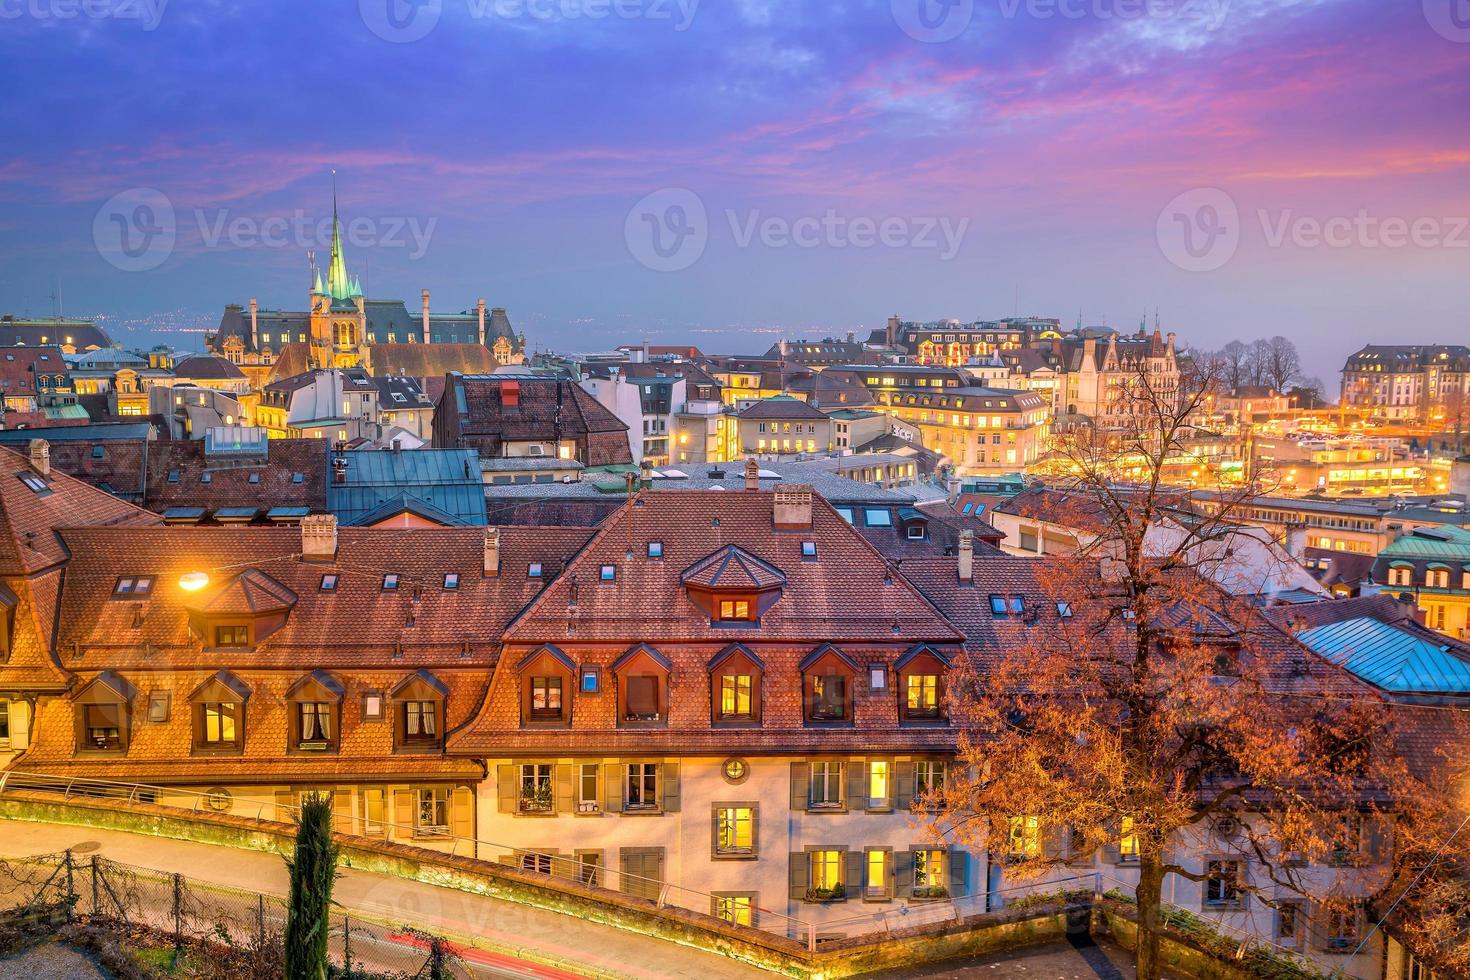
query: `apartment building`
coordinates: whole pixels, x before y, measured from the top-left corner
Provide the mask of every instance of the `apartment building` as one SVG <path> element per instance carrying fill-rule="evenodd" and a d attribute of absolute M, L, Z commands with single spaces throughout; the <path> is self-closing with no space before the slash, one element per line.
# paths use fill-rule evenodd
<path fill-rule="evenodd" d="M 699 909 L 744 924 L 775 913 L 830 923 L 901 903 L 964 894 L 984 877 L 981 856 L 938 844 L 913 824 L 908 803 L 943 779 L 955 742 L 945 711 L 944 687 L 962 638 L 828 503 L 801 485 L 778 485 L 774 491 L 642 493 L 611 517 L 567 569 L 510 627 L 483 708 L 450 742 L 449 754 L 483 761 L 490 775 L 480 789 L 480 836 L 505 850 L 499 856 L 534 870 L 554 870 L 552 855 L 566 859 L 581 877 L 644 896 L 661 881 L 677 886 L 666 900 L 687 905 L 686 888 L 710 895 Z"/>
<path fill-rule="evenodd" d="M 790 396 L 780 395 L 755 401 L 737 415 L 739 455 L 775 455 L 801 453 L 824 453 L 831 450 L 833 422 L 828 415 L 806 403 Z"/>
<path fill-rule="evenodd" d="M 1387 592 L 1411 595 L 1424 614 L 1425 626 L 1458 639 L 1470 638 L 1470 528 L 1449 525 L 1439 527 L 1420 527 L 1400 536 L 1380 550 L 1374 566 L 1373 577 Z"/>
<path fill-rule="evenodd" d="M 1470 412 L 1470 347 L 1459 345 L 1368 345 L 1349 356 L 1342 370 L 1340 406 L 1387 419 L 1450 422 L 1463 421 Z"/>
<path fill-rule="evenodd" d="M 434 448 L 475 449 L 488 460 L 530 457 L 576 462 L 587 468 L 633 464 L 626 423 L 585 390 L 569 380 L 518 372 L 489 375 L 448 374 L 434 419 Z"/>

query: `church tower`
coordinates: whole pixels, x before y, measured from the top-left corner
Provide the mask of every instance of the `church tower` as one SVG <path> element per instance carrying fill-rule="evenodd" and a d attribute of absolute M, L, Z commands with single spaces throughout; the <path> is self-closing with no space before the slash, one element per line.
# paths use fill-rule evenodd
<path fill-rule="evenodd" d="M 348 274 L 343 247 L 335 184 L 335 171 L 333 171 L 333 205 L 332 236 L 327 278 L 324 286 L 319 272 L 314 270 L 314 280 L 310 297 L 310 363 L 313 368 L 334 368 L 366 366 L 367 332 L 365 301 L 359 282 Z"/>

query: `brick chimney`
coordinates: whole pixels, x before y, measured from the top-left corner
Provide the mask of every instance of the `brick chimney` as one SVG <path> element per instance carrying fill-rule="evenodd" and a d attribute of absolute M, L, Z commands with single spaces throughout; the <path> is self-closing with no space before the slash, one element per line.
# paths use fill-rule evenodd
<path fill-rule="evenodd" d="M 300 527 L 302 552 L 303 559 L 307 561 L 331 561 L 335 559 L 337 548 L 337 518 L 333 515 L 310 515 L 302 519 Z"/>
<path fill-rule="evenodd" d="M 430 291 L 427 289 L 423 289 L 421 294 L 422 298 L 422 336 L 423 343 L 427 344 L 431 342 L 430 319 Z"/>
<path fill-rule="evenodd" d="M 258 303 L 256 298 L 251 298 L 249 305 L 250 317 L 250 344 L 252 348 L 258 347 Z"/>
<path fill-rule="evenodd" d="M 745 489 L 748 491 L 757 491 L 760 489 L 759 474 L 759 466 L 753 457 L 747 459 L 744 473 L 745 477 Z"/>
<path fill-rule="evenodd" d="M 958 579 L 962 582 L 973 582 L 973 564 L 974 556 L 973 539 L 974 535 L 972 530 L 966 529 L 961 531 L 959 541 L 957 553 L 958 557 Z"/>
<path fill-rule="evenodd" d="M 488 527 L 484 529 L 483 548 L 483 574 L 487 577 L 498 577 L 500 566 L 500 527 Z"/>
<path fill-rule="evenodd" d="M 486 302 L 484 298 L 480 298 L 477 302 L 478 332 L 478 339 L 480 344 L 484 346 L 486 342 L 486 331 L 485 327 L 486 315 Z"/>
<path fill-rule="evenodd" d="M 812 527 L 813 517 L 813 491 L 810 485 L 792 484 L 779 484 L 774 489 L 774 524 L 777 529 L 808 529 Z"/>
<path fill-rule="evenodd" d="M 42 476 L 49 476 L 50 466 L 49 442 L 44 439 L 31 439 L 28 445 L 29 464 Z"/>

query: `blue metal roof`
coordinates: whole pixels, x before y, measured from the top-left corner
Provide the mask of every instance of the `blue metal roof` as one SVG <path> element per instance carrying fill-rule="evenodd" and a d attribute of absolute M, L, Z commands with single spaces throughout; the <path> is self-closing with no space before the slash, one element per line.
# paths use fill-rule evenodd
<path fill-rule="evenodd" d="M 147 422 L 134 423 L 102 423 L 90 425 L 47 427 L 28 429 L 0 430 L 0 443 L 8 444 L 26 443 L 34 439 L 44 439 L 51 443 L 79 441 L 134 440 L 147 440 L 152 432 L 152 425 Z"/>
<path fill-rule="evenodd" d="M 1470 694 L 1470 663 L 1450 652 L 1447 646 L 1370 617 L 1360 617 L 1306 629 L 1296 637 L 1312 649 L 1372 684 L 1388 691 L 1408 693 Z"/>
<path fill-rule="evenodd" d="M 353 450 L 329 453 L 327 507 L 343 525 L 355 525 L 391 501 L 415 500 L 463 525 L 483 526 L 487 524 L 485 490 L 477 452 L 473 450 L 418 449 L 397 451 Z M 339 460 L 346 463 L 345 470 L 339 470 Z"/>

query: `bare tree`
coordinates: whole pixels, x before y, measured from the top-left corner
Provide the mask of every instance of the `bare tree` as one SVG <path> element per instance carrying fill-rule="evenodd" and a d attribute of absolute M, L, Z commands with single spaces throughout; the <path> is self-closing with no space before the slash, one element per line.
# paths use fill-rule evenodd
<path fill-rule="evenodd" d="M 1278 393 L 1285 393 L 1292 382 L 1300 376 L 1301 370 L 1300 356 L 1293 342 L 1283 336 L 1275 336 L 1264 342 L 1262 350 L 1262 380 Z"/>
<path fill-rule="evenodd" d="M 1130 433 L 1082 431 L 1062 438 L 1057 450 L 1070 465 L 1075 481 L 1065 498 L 1076 511 L 1074 525 L 1094 531 L 1074 556 L 1036 560 L 1028 589 L 1036 627 L 973 660 L 951 696 L 965 767 L 943 790 L 943 802 L 960 838 L 999 853 L 1007 875 L 1025 879 L 1106 848 L 1127 851 L 1137 867 L 1138 978 L 1159 978 L 1164 880 L 1187 879 L 1224 900 L 1250 895 L 1267 906 L 1280 902 L 1281 889 L 1310 898 L 1321 918 L 1351 909 L 1389 884 L 1389 815 L 1384 804 L 1423 791 L 1374 737 L 1390 723 L 1386 702 L 1357 680 L 1300 646 L 1252 603 L 1228 594 L 1213 582 L 1217 565 L 1231 561 L 1238 516 L 1257 488 L 1219 486 L 1210 513 L 1185 518 L 1180 494 L 1164 482 L 1166 460 L 1177 451 L 1209 380 L 1187 382 L 1183 399 L 1140 374 L 1127 389 L 1135 427 Z M 1113 482 L 1120 470 L 1141 474 L 1126 486 Z"/>
<path fill-rule="evenodd" d="M 1217 373 L 1221 381 L 1233 392 L 1249 382 L 1250 347 L 1237 340 L 1228 342 L 1216 355 L 1220 365 Z"/>

